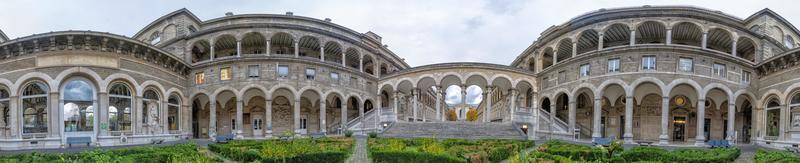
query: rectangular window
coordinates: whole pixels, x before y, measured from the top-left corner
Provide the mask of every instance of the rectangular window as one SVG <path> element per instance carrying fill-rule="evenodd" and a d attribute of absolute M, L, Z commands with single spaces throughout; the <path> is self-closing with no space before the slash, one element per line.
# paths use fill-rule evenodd
<path fill-rule="evenodd" d="M 727 72 L 726 71 L 726 66 L 724 64 L 714 63 L 712 71 L 712 74 L 719 77 L 726 77 Z"/>
<path fill-rule="evenodd" d="M 249 65 L 248 68 L 248 77 L 253 78 L 257 78 L 261 75 L 259 73 L 260 69 L 259 65 Z"/>
<path fill-rule="evenodd" d="M 231 125 L 233 130 L 236 130 L 236 120 L 235 119 L 231 119 L 231 124 L 233 125 Z"/>
<path fill-rule="evenodd" d="M 751 75 L 751 73 L 747 71 L 742 71 L 742 79 L 741 77 L 742 83 L 750 83 Z"/>
<path fill-rule="evenodd" d="M 316 73 L 315 69 L 311 68 L 307 68 L 306 71 L 306 79 L 310 80 L 314 80 L 315 79 L 315 75 Z"/>
<path fill-rule="evenodd" d="M 301 120 L 300 118 L 300 129 L 306 129 L 307 127 L 307 120 L 306 118 L 302 118 Z"/>
<path fill-rule="evenodd" d="M 558 83 L 565 83 L 566 81 L 566 71 L 560 71 L 558 74 Z"/>
<path fill-rule="evenodd" d="M 591 68 L 590 64 L 584 64 L 580 66 L 580 77 L 586 77 L 590 75 L 590 66 Z"/>
<path fill-rule="evenodd" d="M 678 62 L 679 70 L 682 72 L 693 72 L 693 59 L 691 58 L 685 58 L 681 57 L 680 59 L 679 57 L 679 64 Z"/>
<path fill-rule="evenodd" d="M 608 59 L 608 72 L 620 72 L 620 59 L 618 58 Z"/>
<path fill-rule="evenodd" d="M 203 84 L 205 80 L 204 77 L 204 72 L 199 72 L 195 74 L 195 80 L 196 84 Z"/>
<path fill-rule="evenodd" d="M 330 78 L 331 82 L 338 82 L 339 80 L 339 74 L 336 72 L 331 72 L 330 74 Z"/>
<path fill-rule="evenodd" d="M 655 70 L 656 68 L 656 57 L 654 56 L 643 56 L 642 59 L 642 69 L 645 70 Z"/>
<path fill-rule="evenodd" d="M 231 68 L 229 67 L 225 67 L 220 69 L 220 80 L 230 80 L 231 78 Z"/>
<path fill-rule="evenodd" d="M 288 77 L 289 73 L 289 67 L 286 65 L 279 65 L 278 68 L 278 75 L 280 78 L 284 78 Z"/>

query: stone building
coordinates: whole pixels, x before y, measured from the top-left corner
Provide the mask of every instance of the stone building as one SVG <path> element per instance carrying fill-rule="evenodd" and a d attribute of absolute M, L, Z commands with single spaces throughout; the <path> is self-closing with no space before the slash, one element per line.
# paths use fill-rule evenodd
<path fill-rule="evenodd" d="M 154 21 L 131 37 L 92 31 L 60 31 L 10 39 L 0 32 L 0 150 L 65 147 L 74 138 L 89 138 L 94 146 L 109 146 L 189 139 L 215 139 L 223 135 L 241 139 L 263 139 L 293 135 L 338 135 L 347 130 L 359 132 L 382 132 L 387 136 L 453 136 L 537 139 L 585 139 L 613 137 L 627 142 L 652 141 L 660 144 L 703 145 L 706 140 L 725 139 L 737 143 L 784 146 L 800 143 L 800 89 L 798 65 L 800 31 L 777 14 L 766 8 L 744 19 L 709 9 L 681 6 L 643 6 L 597 10 L 581 15 L 545 31 L 509 65 L 478 63 L 446 63 L 412 67 L 383 44 L 380 36 L 372 32 L 361 33 L 333 23 L 331 19 L 316 19 L 291 14 L 232 14 L 209 20 L 201 20 L 186 9 L 177 10 Z M 480 103 L 466 105 L 467 90 L 472 87 L 480 89 Z M 451 96 L 462 98 L 462 105 L 447 104 L 444 99 Z M 447 95 L 451 86 L 461 91 L 457 95 Z"/>

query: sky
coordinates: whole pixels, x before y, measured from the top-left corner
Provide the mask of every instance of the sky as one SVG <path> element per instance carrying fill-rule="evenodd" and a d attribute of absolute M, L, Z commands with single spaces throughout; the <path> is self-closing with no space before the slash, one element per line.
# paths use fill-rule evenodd
<path fill-rule="evenodd" d="M 752 0 L 748 1 L 732 0 L 531 0 L 394 0 L 376 1 L 372 0 L 340 1 L 312 0 L 314 1 L 267 0 L 216 1 L 210 0 L 179 0 L 157 1 L 147 0 L 125 1 L 92 0 L 50 1 L 26 0 L 4 0 L 0 6 L 0 29 L 12 39 L 33 34 L 67 30 L 88 30 L 114 33 L 127 36 L 131 36 L 155 19 L 181 8 L 187 8 L 201 19 L 206 20 L 221 17 L 227 12 L 238 14 L 256 13 L 281 14 L 290 11 L 297 15 L 321 19 L 331 18 L 332 22 L 352 29 L 361 33 L 371 31 L 383 37 L 382 43 L 412 66 L 449 62 L 483 62 L 508 65 L 548 27 L 561 24 L 576 16 L 603 8 L 627 7 L 647 5 L 689 5 L 718 10 L 743 19 L 764 8 L 770 8 L 791 22 L 800 22 L 800 11 L 793 6 L 797 0 Z"/>

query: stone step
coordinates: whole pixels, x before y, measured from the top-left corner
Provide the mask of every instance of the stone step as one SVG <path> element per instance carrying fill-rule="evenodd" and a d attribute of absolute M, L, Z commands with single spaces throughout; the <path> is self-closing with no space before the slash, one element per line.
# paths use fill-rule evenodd
<path fill-rule="evenodd" d="M 416 138 L 422 137 L 429 138 L 451 138 L 474 139 L 526 139 L 525 135 L 511 124 L 507 123 L 486 123 L 464 122 L 430 122 L 420 123 L 398 122 L 387 129 L 382 135 L 383 137 Z"/>

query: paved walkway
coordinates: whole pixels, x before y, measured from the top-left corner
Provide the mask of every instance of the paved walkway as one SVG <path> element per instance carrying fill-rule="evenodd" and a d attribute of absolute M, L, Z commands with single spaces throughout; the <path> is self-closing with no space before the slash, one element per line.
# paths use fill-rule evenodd
<path fill-rule="evenodd" d="M 758 146 L 754 145 L 747 144 L 745 145 L 738 145 L 737 147 L 741 149 L 741 153 L 737 159 L 733 162 L 740 163 L 749 163 L 754 162 L 754 159 L 755 153 L 759 148 Z"/>
<path fill-rule="evenodd" d="M 347 163 L 367 163 L 371 162 L 368 157 L 367 146 L 367 137 L 361 136 L 356 136 L 356 145 L 354 151 L 354 152 L 351 157 L 347 160 Z"/>

